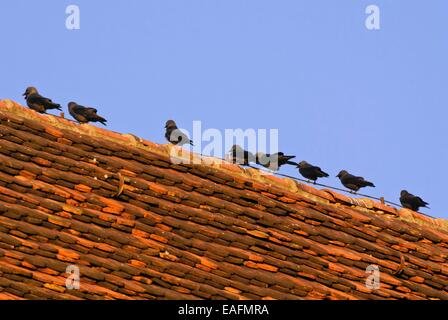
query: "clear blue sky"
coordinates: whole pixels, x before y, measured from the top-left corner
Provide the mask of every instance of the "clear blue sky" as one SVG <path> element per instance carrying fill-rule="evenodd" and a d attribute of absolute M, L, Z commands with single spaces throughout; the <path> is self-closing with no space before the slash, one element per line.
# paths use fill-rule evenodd
<path fill-rule="evenodd" d="M 0 2 L 1 75 L 0 98 L 10 98 L 24 104 L 21 94 L 28 85 L 36 86 L 43 94 L 64 105 L 73 100 L 85 105 L 94 106 L 109 120 L 109 128 L 115 131 L 134 134 L 164 144 L 163 127 L 167 119 L 175 119 L 181 127 L 191 130 L 193 120 L 202 120 L 204 128 L 279 128 L 281 150 L 320 166 L 333 176 L 322 183 L 341 186 L 335 176 L 341 168 L 372 180 L 378 188 L 363 191 L 396 202 L 403 188 L 424 198 L 432 207 L 421 211 L 437 217 L 448 218 L 448 206 L 446 193 L 448 154 L 447 132 L 448 110 L 447 78 L 448 70 L 448 0 L 369 0 L 320 1 L 312 0 L 215 0 L 101 1 L 97 0 L 45 1 L 14 0 Z M 77 4 L 81 11 L 81 30 L 70 31 L 65 28 L 65 10 L 68 4 Z M 381 10 L 381 30 L 370 31 L 365 28 L 365 7 L 375 3 Z M 296 174 L 295 168 L 285 168 L 282 173 Z"/>

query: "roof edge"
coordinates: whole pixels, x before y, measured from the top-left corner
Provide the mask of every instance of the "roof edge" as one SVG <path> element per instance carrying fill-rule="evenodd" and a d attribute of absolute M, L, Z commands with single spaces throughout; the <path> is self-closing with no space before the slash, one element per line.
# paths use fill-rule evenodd
<path fill-rule="evenodd" d="M 205 165 L 215 170 L 222 171 L 233 176 L 237 175 L 243 179 L 280 189 L 285 192 L 299 195 L 317 203 L 345 205 L 380 215 L 385 215 L 431 227 L 448 232 L 448 220 L 440 218 L 432 218 L 408 209 L 400 209 L 366 198 L 354 198 L 341 194 L 329 189 L 320 190 L 308 185 L 289 178 L 281 178 L 253 168 L 244 168 L 221 159 L 202 155 L 168 144 L 158 144 L 144 139 L 132 134 L 124 134 L 87 124 L 80 125 L 72 120 L 66 119 L 62 111 L 60 116 L 48 114 L 40 114 L 9 99 L 0 100 L 0 112 L 6 112 L 30 120 L 48 124 L 56 128 L 70 131 L 106 140 L 120 144 L 129 145 L 165 157 L 180 155 L 179 159 L 188 159 L 194 163 Z"/>

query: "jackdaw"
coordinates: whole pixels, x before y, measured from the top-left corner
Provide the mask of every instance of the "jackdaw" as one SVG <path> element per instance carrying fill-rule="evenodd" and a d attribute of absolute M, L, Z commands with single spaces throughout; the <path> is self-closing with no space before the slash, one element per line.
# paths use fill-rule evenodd
<path fill-rule="evenodd" d="M 291 161 L 290 160 L 296 157 L 294 156 L 290 156 L 286 155 L 282 152 L 280 152 L 273 154 L 265 154 L 261 152 L 258 152 L 255 157 L 256 159 L 256 163 L 270 170 L 274 171 L 278 171 L 282 165 L 288 164 L 291 165 L 295 166 L 299 165 L 295 162 Z"/>
<path fill-rule="evenodd" d="M 336 177 L 340 178 L 341 183 L 347 188 L 355 192 L 355 193 L 361 188 L 369 186 L 371 187 L 375 187 L 375 185 L 371 182 L 367 181 L 362 177 L 356 176 L 349 174 L 347 171 L 343 170 L 339 172 L 339 173 Z"/>
<path fill-rule="evenodd" d="M 29 108 L 43 114 L 47 112 L 47 110 L 54 109 L 56 109 L 62 111 L 61 105 L 59 104 L 53 103 L 51 99 L 46 98 L 40 95 L 35 87 L 28 87 L 23 95 L 24 96 L 26 101 Z"/>
<path fill-rule="evenodd" d="M 94 108 L 90 108 L 79 105 L 78 104 L 74 102 L 70 102 L 68 105 L 69 112 L 73 118 L 77 120 L 78 122 L 82 124 L 90 122 L 99 122 L 106 126 L 106 124 L 107 120 L 97 114 L 97 110 Z"/>
<path fill-rule="evenodd" d="M 410 209 L 417 212 L 418 211 L 420 207 L 424 207 L 428 208 L 427 206 L 428 204 L 419 197 L 412 194 L 405 190 L 402 190 L 400 196 L 400 201 L 403 207 L 406 208 Z"/>
<path fill-rule="evenodd" d="M 298 165 L 299 171 L 301 175 L 307 179 L 311 180 L 315 183 L 318 178 L 327 177 L 329 177 L 329 175 L 323 171 L 322 171 L 320 167 L 314 166 L 305 161 L 301 161 Z"/>
<path fill-rule="evenodd" d="M 187 135 L 185 134 L 180 130 L 178 128 L 174 120 L 168 120 L 166 123 L 165 127 L 166 131 L 165 133 L 165 137 L 168 141 L 174 145 L 183 146 L 181 145 L 189 144 L 193 146 L 193 141 L 189 139 Z"/>

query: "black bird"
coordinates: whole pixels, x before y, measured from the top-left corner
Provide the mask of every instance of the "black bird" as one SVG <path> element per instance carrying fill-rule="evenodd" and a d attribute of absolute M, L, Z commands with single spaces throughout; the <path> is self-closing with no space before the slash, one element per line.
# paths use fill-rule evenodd
<path fill-rule="evenodd" d="M 307 179 L 314 181 L 315 184 L 317 182 L 315 181 L 319 178 L 325 177 L 329 177 L 329 175 L 323 171 L 322 171 L 320 167 L 314 166 L 305 161 L 301 161 L 298 165 L 299 171 L 301 175 Z"/>
<path fill-rule="evenodd" d="M 418 211 L 420 207 L 424 207 L 429 208 L 427 203 L 424 201 L 419 197 L 412 194 L 405 190 L 402 190 L 400 196 L 400 201 L 403 206 L 404 207 L 412 210 L 417 212 Z"/>
<path fill-rule="evenodd" d="M 168 120 L 166 123 L 165 127 L 166 131 L 165 133 L 165 137 L 168 141 L 174 145 L 178 145 L 181 146 L 187 144 L 189 144 L 193 146 L 193 141 L 189 139 L 187 135 L 185 134 L 180 130 L 178 128 L 174 120 Z"/>
<path fill-rule="evenodd" d="M 294 156 L 290 156 L 286 155 L 282 152 L 280 152 L 273 154 L 265 154 L 261 152 L 258 152 L 255 157 L 255 159 L 257 164 L 269 169 L 270 170 L 274 171 L 278 171 L 282 165 L 288 164 L 290 165 L 297 166 L 299 165 L 295 162 L 291 161 L 290 160 L 296 157 Z"/>
<path fill-rule="evenodd" d="M 255 162 L 255 156 L 250 152 L 245 150 L 239 146 L 237 145 L 233 145 L 229 152 L 230 156 L 231 163 L 247 166 L 252 162 Z"/>
<path fill-rule="evenodd" d="M 68 105 L 69 112 L 73 118 L 77 120 L 80 124 L 91 122 L 99 122 L 106 126 L 107 124 L 106 125 L 107 120 L 97 114 L 97 110 L 94 108 L 85 107 L 78 104 L 74 102 L 70 102 Z"/>
<path fill-rule="evenodd" d="M 28 87 L 23 95 L 25 97 L 28 107 L 38 112 L 43 114 L 47 112 L 47 110 L 54 109 L 56 109 L 62 111 L 61 105 L 59 104 L 53 103 L 51 99 L 46 98 L 40 95 L 35 87 Z"/>
<path fill-rule="evenodd" d="M 349 174 L 347 171 L 343 170 L 339 172 L 339 173 L 336 177 L 340 178 L 341 183 L 347 188 L 355 192 L 355 193 L 361 188 L 369 186 L 372 187 L 376 187 L 373 183 L 366 180 L 362 177 L 356 176 Z"/>

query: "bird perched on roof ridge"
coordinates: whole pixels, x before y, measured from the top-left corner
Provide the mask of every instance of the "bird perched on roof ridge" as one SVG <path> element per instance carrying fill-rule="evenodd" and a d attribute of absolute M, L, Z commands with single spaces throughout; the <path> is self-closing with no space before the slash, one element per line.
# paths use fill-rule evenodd
<path fill-rule="evenodd" d="M 297 166 L 299 169 L 300 174 L 304 177 L 309 180 L 311 180 L 315 183 L 318 178 L 328 177 L 330 176 L 319 167 L 312 165 L 305 161 L 301 161 Z"/>
<path fill-rule="evenodd" d="M 290 156 L 286 155 L 282 152 L 278 152 L 273 154 L 266 154 L 262 152 L 258 152 L 255 156 L 255 161 L 257 164 L 262 166 L 270 170 L 275 171 L 279 171 L 280 167 L 286 164 L 296 166 L 299 164 L 295 162 L 290 160 L 296 157 L 294 156 Z"/>
<path fill-rule="evenodd" d="M 255 156 L 250 152 L 245 150 L 241 147 L 238 145 L 233 145 L 231 149 L 229 150 L 230 160 L 232 163 L 241 165 L 246 166 L 248 166 L 251 162 L 255 162 Z"/>
<path fill-rule="evenodd" d="M 346 170 L 343 170 L 339 172 L 339 173 L 336 177 L 340 178 L 341 183 L 347 188 L 351 190 L 350 192 L 354 191 L 355 194 L 360 188 L 361 188 L 369 186 L 370 187 L 376 187 L 373 183 L 366 180 L 362 177 L 349 174 Z"/>
<path fill-rule="evenodd" d="M 106 126 L 107 126 L 107 120 L 97 114 L 97 109 L 93 108 L 85 107 L 80 105 L 75 102 L 70 102 L 68 105 L 69 112 L 73 118 L 77 120 L 80 124 L 91 122 L 99 122 Z"/>
<path fill-rule="evenodd" d="M 23 95 L 24 96 L 27 103 L 27 106 L 31 109 L 43 114 L 47 112 L 47 110 L 56 109 L 62 111 L 61 105 L 59 104 L 54 103 L 51 99 L 41 96 L 38 91 L 35 87 L 28 87 Z"/>
<path fill-rule="evenodd" d="M 419 208 L 422 207 L 429 208 L 428 205 L 430 205 L 421 198 L 412 194 L 405 190 L 402 190 L 400 194 L 400 202 L 403 206 L 405 208 L 418 212 Z"/>
<path fill-rule="evenodd" d="M 172 120 L 168 120 L 166 123 L 165 127 L 166 131 L 165 133 L 165 137 L 171 144 L 181 146 L 187 144 L 189 144 L 193 146 L 193 141 L 189 139 L 187 135 L 182 132 L 177 126 L 176 122 Z"/>

